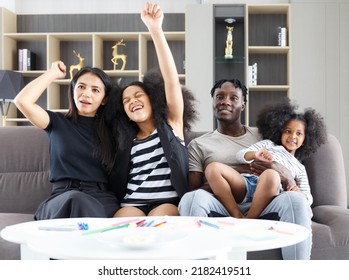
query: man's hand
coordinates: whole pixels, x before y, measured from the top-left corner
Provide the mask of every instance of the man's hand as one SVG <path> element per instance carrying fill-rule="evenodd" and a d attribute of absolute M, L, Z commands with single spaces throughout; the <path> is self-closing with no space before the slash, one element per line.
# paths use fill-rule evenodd
<path fill-rule="evenodd" d="M 264 170 L 268 169 L 272 169 L 278 172 L 280 176 L 281 180 L 284 190 L 286 190 L 288 186 L 293 186 L 297 185 L 290 171 L 285 167 L 281 164 L 274 161 L 270 162 L 255 161 L 249 165 L 250 169 L 250 173 L 257 175 L 260 175 Z"/>
<path fill-rule="evenodd" d="M 301 191 L 299 187 L 296 185 L 292 186 L 287 186 L 286 191 Z"/>

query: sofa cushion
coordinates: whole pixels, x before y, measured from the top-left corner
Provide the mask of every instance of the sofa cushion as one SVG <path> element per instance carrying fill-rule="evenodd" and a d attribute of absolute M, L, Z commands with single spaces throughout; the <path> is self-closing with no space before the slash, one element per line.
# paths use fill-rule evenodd
<path fill-rule="evenodd" d="M 0 174 L 0 212 L 9 213 L 22 213 L 33 214 L 36 210 L 40 202 L 49 196 L 51 189 L 50 183 L 48 181 L 49 171 L 33 171 L 31 172 L 24 172 L 4 173 Z M 48 182 L 44 186 L 43 182 Z"/>
<path fill-rule="evenodd" d="M 22 213 L 33 214 L 39 203 L 45 199 L 51 193 L 51 185 L 48 178 L 49 174 L 49 164 L 48 137 L 44 131 L 35 127 L 1 127 L 0 140 L 0 153 L 1 157 L 0 166 L 0 212 L 11 213 Z"/>
<path fill-rule="evenodd" d="M 2 238 L 0 238 L 0 260 L 16 260 L 20 259 L 20 245 L 15 243 L 9 242 L 5 240 Z M 33 215 L 29 214 L 18 214 L 4 213 L 0 213 L 0 231 L 7 226 L 8 226 L 24 222 L 28 222 L 33 220 Z"/>

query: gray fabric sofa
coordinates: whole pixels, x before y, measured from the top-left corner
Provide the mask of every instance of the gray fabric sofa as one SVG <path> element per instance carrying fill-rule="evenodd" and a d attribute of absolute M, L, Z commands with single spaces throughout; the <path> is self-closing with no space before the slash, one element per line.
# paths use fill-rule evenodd
<path fill-rule="evenodd" d="M 9 225 L 33 220 L 33 215 L 39 203 L 51 193 L 51 186 L 48 180 L 49 170 L 48 141 L 46 134 L 41 130 L 31 126 L 22 127 L 0 127 L 0 230 Z M 305 162 L 307 169 L 314 198 L 313 239 L 312 259 L 349 259 L 349 211 L 347 207 L 347 200 L 345 174 L 341 147 L 335 136 L 329 135 L 329 143 L 325 145 L 311 158 Z M 20 245 L 8 242 L 0 237 L 0 259 L 20 259 Z M 281 259 L 280 249 L 248 253 L 248 259 Z M 202 132 L 191 132 L 186 135 L 187 142 L 193 138 L 202 134 Z"/>

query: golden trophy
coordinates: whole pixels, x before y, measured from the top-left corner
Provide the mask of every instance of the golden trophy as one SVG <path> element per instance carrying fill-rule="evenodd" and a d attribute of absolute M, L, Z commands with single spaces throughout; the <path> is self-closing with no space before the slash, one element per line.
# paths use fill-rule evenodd
<path fill-rule="evenodd" d="M 74 49 L 73 52 L 79 60 L 79 63 L 74 65 L 71 65 L 70 68 L 70 78 L 72 81 L 73 75 L 73 71 L 75 70 L 79 71 L 83 66 L 84 68 L 84 62 L 85 58 L 82 57 L 80 53 L 81 52 L 76 52 Z"/>
<path fill-rule="evenodd" d="M 233 31 L 233 27 L 227 26 L 227 36 L 226 40 L 225 55 L 225 59 L 232 59 L 233 57 L 233 37 L 232 33 Z"/>
<path fill-rule="evenodd" d="M 123 54 L 119 54 L 118 51 L 118 46 L 126 46 L 122 38 L 121 40 L 117 42 L 114 46 L 112 46 L 113 51 L 112 54 L 113 56 L 111 60 L 114 65 L 113 71 L 114 70 L 116 70 L 116 66 L 118 65 L 117 60 L 122 60 L 123 63 L 122 66 L 120 70 L 124 70 L 126 65 L 127 59 L 127 55 Z"/>
<path fill-rule="evenodd" d="M 226 40 L 225 55 L 225 59 L 233 59 L 233 31 L 234 27 L 232 26 L 226 26 L 227 32 Z M 235 22 L 235 19 L 229 18 L 225 19 L 225 21 L 229 24 L 231 24 Z"/>

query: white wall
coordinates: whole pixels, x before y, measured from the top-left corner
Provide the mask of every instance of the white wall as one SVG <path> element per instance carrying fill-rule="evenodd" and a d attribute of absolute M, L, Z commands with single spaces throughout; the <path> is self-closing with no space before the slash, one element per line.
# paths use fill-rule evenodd
<path fill-rule="evenodd" d="M 0 7 L 4 7 L 18 14 L 72 14 L 79 13 L 77 14 L 100 13 L 138 13 L 147 0 L 87 0 L 6 0 L 0 0 Z M 218 4 L 247 3 L 289 3 L 289 0 L 237 0 L 235 1 L 229 0 L 154 0 L 152 1 L 159 3 L 165 12 L 176 13 L 184 13 L 187 4 L 199 3 L 206 4 L 214 3 Z"/>
<path fill-rule="evenodd" d="M 0 0 L 0 7 L 4 7 L 13 12 L 15 12 L 15 1 L 13 0 Z"/>
<path fill-rule="evenodd" d="M 93 13 L 97 14 L 102 13 L 138 13 L 147 1 L 145 0 L 131 0 L 127 1 L 123 0 L 80 0 L 82 1 L 73 0 L 0 0 L 0 5 L 18 14 L 84 14 Z M 189 3 L 198 3 L 198 0 L 159 0 L 152 2 L 157 2 L 165 12 L 178 13 L 184 13 L 185 5 Z"/>

